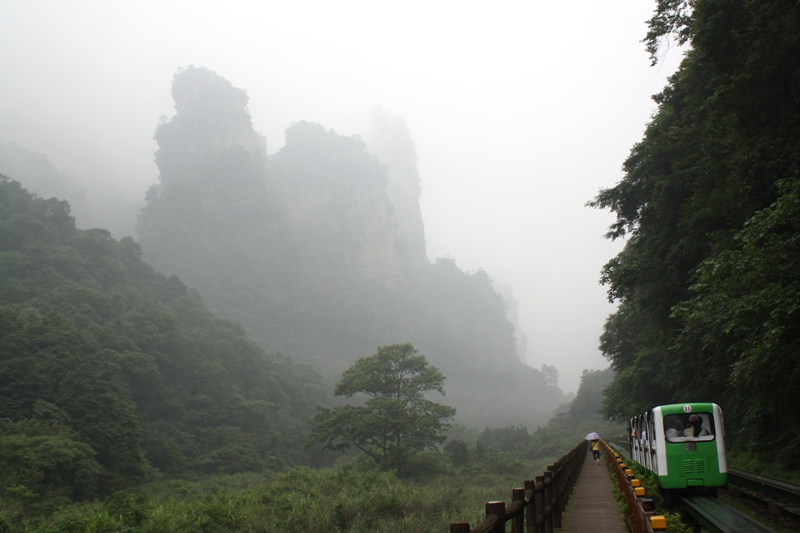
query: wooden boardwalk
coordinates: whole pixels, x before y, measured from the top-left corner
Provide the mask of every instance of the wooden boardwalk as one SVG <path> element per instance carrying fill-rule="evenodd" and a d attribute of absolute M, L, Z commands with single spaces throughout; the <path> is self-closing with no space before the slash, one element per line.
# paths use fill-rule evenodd
<path fill-rule="evenodd" d="M 628 533 L 628 528 L 612 492 L 612 484 L 606 464 L 606 458 L 602 457 L 599 466 L 591 459 L 591 451 L 589 455 L 586 459 L 562 517 L 562 527 L 554 530 L 559 532 Z"/>

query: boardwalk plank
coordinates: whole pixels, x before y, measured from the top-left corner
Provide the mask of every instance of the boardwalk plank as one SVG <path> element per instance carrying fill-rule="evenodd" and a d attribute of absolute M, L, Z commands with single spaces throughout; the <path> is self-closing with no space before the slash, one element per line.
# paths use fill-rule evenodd
<path fill-rule="evenodd" d="M 591 451 L 585 462 L 563 515 L 561 528 L 556 528 L 555 531 L 573 533 L 579 532 L 614 533 L 627 533 L 628 529 L 612 492 L 612 485 L 606 465 L 606 461 L 603 457 L 599 466 L 591 459 Z"/>

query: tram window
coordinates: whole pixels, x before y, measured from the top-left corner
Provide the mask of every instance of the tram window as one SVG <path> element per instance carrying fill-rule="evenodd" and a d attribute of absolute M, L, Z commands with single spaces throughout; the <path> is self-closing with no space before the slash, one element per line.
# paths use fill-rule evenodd
<path fill-rule="evenodd" d="M 694 413 L 690 415 L 686 414 L 665 415 L 664 420 L 664 425 L 666 440 L 669 442 L 706 441 L 714 439 L 714 427 L 713 418 L 710 413 Z"/>

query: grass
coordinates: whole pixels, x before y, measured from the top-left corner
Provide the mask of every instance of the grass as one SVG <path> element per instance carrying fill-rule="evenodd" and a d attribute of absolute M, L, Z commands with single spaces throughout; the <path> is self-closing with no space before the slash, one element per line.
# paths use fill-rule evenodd
<path fill-rule="evenodd" d="M 343 468 L 315 470 L 300 466 L 278 476 L 240 475 L 216 476 L 196 481 L 164 481 L 150 484 L 133 491 L 118 492 L 102 501 L 67 505 L 43 518 L 0 515 L 0 531 L 23 531 L 39 533 L 86 532 L 100 533 L 109 532 L 257 532 L 286 531 L 315 533 L 343 531 L 356 533 L 397 532 L 448 532 L 450 522 L 468 521 L 473 527 L 483 521 L 486 502 L 492 500 L 510 501 L 512 488 L 521 486 L 523 481 L 542 474 L 549 463 L 522 463 L 516 460 L 502 468 L 496 457 L 491 461 L 470 464 L 446 474 L 430 475 L 413 479 L 402 479 L 392 472 L 384 472 L 353 464 Z"/>

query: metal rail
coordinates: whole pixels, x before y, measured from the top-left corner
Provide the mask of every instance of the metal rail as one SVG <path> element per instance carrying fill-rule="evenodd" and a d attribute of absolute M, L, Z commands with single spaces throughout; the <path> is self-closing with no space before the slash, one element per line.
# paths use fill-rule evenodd
<path fill-rule="evenodd" d="M 717 498 L 696 496 L 697 497 L 682 497 L 681 502 L 681 507 L 696 519 L 705 530 L 711 533 L 776 533 L 774 529 L 768 527 L 736 509 L 722 503 Z"/>
<path fill-rule="evenodd" d="M 728 475 L 729 485 L 733 485 L 737 488 L 741 488 L 756 491 L 760 494 L 755 497 L 771 505 L 775 505 L 793 514 L 800 516 L 800 486 L 778 479 L 734 468 L 728 468 Z"/>
<path fill-rule="evenodd" d="M 620 454 L 629 459 L 631 458 L 630 453 L 627 447 L 629 443 L 625 442 L 608 442 L 607 444 Z"/>

